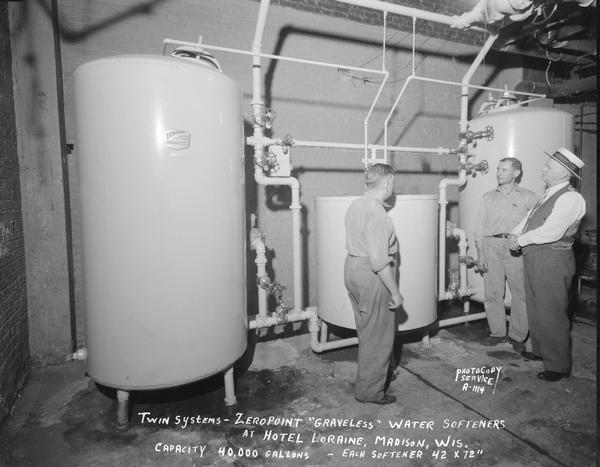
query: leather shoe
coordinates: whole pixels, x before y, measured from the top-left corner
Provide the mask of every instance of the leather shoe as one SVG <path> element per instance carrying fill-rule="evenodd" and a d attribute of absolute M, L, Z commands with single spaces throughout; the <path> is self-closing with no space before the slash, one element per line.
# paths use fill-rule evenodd
<path fill-rule="evenodd" d="M 529 360 L 538 361 L 542 361 L 543 359 L 542 357 L 537 355 L 532 352 L 531 352 L 524 350 L 521 352 L 521 356 L 526 359 Z"/>
<path fill-rule="evenodd" d="M 557 372 L 549 370 L 544 371 L 537 374 L 538 378 L 545 381 L 554 382 L 570 376 L 570 373 L 565 373 Z"/>
<path fill-rule="evenodd" d="M 383 398 L 376 400 L 371 401 L 369 400 L 363 400 L 356 398 L 357 401 L 363 403 L 371 403 L 381 405 L 386 405 L 394 403 L 398 399 L 394 396 L 385 394 Z"/>
<path fill-rule="evenodd" d="M 489 336 L 483 340 L 482 344 L 488 346 L 495 346 L 500 344 L 506 342 L 506 336 L 501 337 Z"/>

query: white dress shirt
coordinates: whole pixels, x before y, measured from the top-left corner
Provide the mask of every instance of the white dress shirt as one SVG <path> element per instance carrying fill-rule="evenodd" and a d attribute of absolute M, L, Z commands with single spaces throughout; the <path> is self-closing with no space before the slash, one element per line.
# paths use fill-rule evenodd
<path fill-rule="evenodd" d="M 512 233 L 518 236 L 517 241 L 520 246 L 525 246 L 531 244 L 544 244 L 554 242 L 560 240 L 564 235 L 568 228 L 584 216 L 586 208 L 586 203 L 582 196 L 576 191 L 569 191 L 559 197 L 556 201 L 551 213 L 542 226 L 524 233 L 522 233 L 526 223 L 532 213 L 533 209 L 529 211 L 519 224 L 513 229 Z M 548 188 L 541 200 L 540 205 L 555 193 L 569 184 L 569 181 Z"/>

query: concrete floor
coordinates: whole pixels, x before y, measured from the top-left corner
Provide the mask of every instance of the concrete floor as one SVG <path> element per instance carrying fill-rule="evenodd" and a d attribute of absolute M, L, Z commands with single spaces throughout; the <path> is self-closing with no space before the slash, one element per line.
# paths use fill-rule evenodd
<path fill-rule="evenodd" d="M 541 363 L 523 360 L 507 342 L 490 348 L 481 343 L 488 332 L 485 320 L 433 331 L 429 348 L 424 347 L 417 332 L 399 333 L 397 379 L 391 383 L 390 392 L 398 396 L 398 402 L 388 406 L 358 403 L 354 398 L 352 386 L 356 369 L 356 347 L 315 354 L 309 349 L 309 335 L 289 325 L 285 339 L 272 333 L 261 339 L 252 334 L 248 354 L 236 365 L 237 406 L 233 411 L 225 410 L 222 376 L 217 376 L 187 386 L 160 391 L 132 393 L 131 428 L 122 434 L 116 431 L 116 399 L 114 391 L 96 384 L 85 375 L 85 365 L 78 361 L 34 370 L 27 385 L 12 414 L 0 431 L 0 466 L 91 466 L 310 465 L 350 466 L 395 465 L 591 466 L 596 464 L 596 320 L 595 303 L 576 316 L 572 328 L 574 367 L 571 378 L 554 383 L 540 381 L 535 374 L 542 369 Z M 483 392 L 456 381 L 457 370 L 464 370 L 475 368 L 490 376 L 489 384 L 478 383 Z M 292 426 L 275 425 L 282 420 L 289 421 Z M 488 373 L 492 367 L 500 367 L 499 373 Z"/>

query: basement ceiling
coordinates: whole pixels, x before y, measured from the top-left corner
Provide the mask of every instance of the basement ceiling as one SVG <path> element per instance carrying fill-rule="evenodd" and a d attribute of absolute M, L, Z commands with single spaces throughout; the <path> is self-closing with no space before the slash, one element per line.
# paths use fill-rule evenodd
<path fill-rule="evenodd" d="M 545 61 L 559 62 L 564 66 L 568 66 L 574 73 L 573 78 L 597 75 L 597 10 L 595 4 L 585 7 L 580 6 L 577 1 L 546 1 L 537 3 L 532 14 L 525 20 L 517 22 L 503 20 L 499 30 L 499 37 L 494 48 L 499 50 L 538 58 Z"/>

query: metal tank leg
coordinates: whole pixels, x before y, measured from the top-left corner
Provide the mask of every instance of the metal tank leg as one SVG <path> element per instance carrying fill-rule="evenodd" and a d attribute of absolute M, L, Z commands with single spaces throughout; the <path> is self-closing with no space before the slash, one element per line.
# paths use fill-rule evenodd
<path fill-rule="evenodd" d="M 117 391 L 118 408 L 117 419 L 117 431 L 124 431 L 128 430 L 129 426 L 129 397 L 130 393 L 128 391 L 118 390 Z"/>
<path fill-rule="evenodd" d="M 466 300 L 463 305 L 463 315 L 466 316 L 470 313 L 470 301 L 468 300 Z M 464 325 L 467 326 L 469 326 L 469 322 L 467 321 L 465 321 Z"/>
<path fill-rule="evenodd" d="M 233 365 L 227 370 L 226 370 L 224 374 L 225 394 L 225 403 L 228 407 L 236 405 L 237 401 L 236 399 L 235 392 L 234 378 Z"/>
<path fill-rule="evenodd" d="M 431 346 L 430 338 L 429 333 L 429 326 L 428 326 L 424 328 L 423 332 L 423 336 L 421 342 L 422 347 L 425 348 L 430 348 Z"/>

